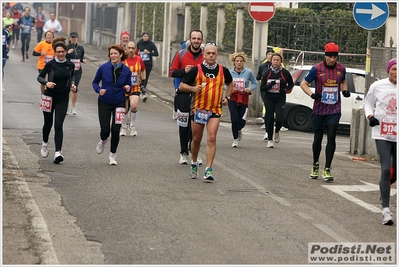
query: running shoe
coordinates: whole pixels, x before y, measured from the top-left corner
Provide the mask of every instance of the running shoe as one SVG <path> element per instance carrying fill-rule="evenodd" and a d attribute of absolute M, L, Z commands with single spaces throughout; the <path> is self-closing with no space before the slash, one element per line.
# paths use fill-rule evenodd
<path fill-rule="evenodd" d="M 109 155 L 109 165 L 117 165 L 117 163 L 115 159 L 116 159 L 116 155 L 112 153 Z"/>
<path fill-rule="evenodd" d="M 185 153 L 181 153 L 180 156 L 179 164 L 187 164 L 187 155 Z"/>
<path fill-rule="evenodd" d="M 202 158 L 198 155 L 197 157 L 197 161 L 199 166 L 202 166 L 203 162 Z"/>
<path fill-rule="evenodd" d="M 312 166 L 311 172 L 309 178 L 314 179 L 318 179 L 319 173 L 319 164 L 316 164 Z"/>
<path fill-rule="evenodd" d="M 281 131 L 288 131 L 288 128 L 285 128 L 283 125 L 280 130 Z"/>
<path fill-rule="evenodd" d="M 129 129 L 130 135 L 133 136 L 137 136 L 137 132 L 134 126 L 131 126 Z"/>
<path fill-rule="evenodd" d="M 280 141 L 280 139 L 279 132 L 275 132 L 274 135 L 274 141 L 275 143 L 279 143 Z"/>
<path fill-rule="evenodd" d="M 266 128 L 264 122 L 260 127 L 260 129 L 265 129 Z"/>
<path fill-rule="evenodd" d="M 323 178 L 328 182 L 332 182 L 334 181 L 333 177 L 331 173 L 331 168 L 324 168 L 323 172 L 322 177 Z"/>
<path fill-rule="evenodd" d="M 391 210 L 387 207 L 383 209 L 382 214 L 382 224 L 385 225 L 390 225 L 394 224 L 392 215 L 394 215 L 389 211 Z"/>
<path fill-rule="evenodd" d="M 46 142 L 42 142 L 41 155 L 44 159 L 45 158 L 47 157 L 49 153 L 48 148 L 49 142 L 45 143 Z"/>
<path fill-rule="evenodd" d="M 77 114 L 76 109 L 74 108 L 71 109 L 71 114 L 74 116 L 78 115 Z"/>
<path fill-rule="evenodd" d="M 271 140 L 269 140 L 267 144 L 267 148 L 274 148 L 274 142 Z"/>
<path fill-rule="evenodd" d="M 142 93 L 140 96 L 140 97 L 143 101 L 144 102 L 148 101 L 147 100 L 147 99 L 146 95 Z"/>
<path fill-rule="evenodd" d="M 64 160 L 62 153 L 61 155 L 61 151 L 56 151 L 55 154 L 53 163 L 58 164 L 63 161 L 63 158 Z"/>
<path fill-rule="evenodd" d="M 242 133 L 242 131 L 239 131 L 238 134 L 238 141 L 241 141 L 243 136 Z"/>
<path fill-rule="evenodd" d="M 173 120 L 177 120 L 177 112 L 173 111 L 172 118 Z"/>
<path fill-rule="evenodd" d="M 263 137 L 263 140 L 266 141 L 268 140 L 268 134 L 266 131 Z"/>
<path fill-rule="evenodd" d="M 107 140 L 104 141 L 100 140 L 98 144 L 96 146 L 96 150 L 98 154 L 100 154 L 104 151 L 104 147 L 107 141 Z"/>
<path fill-rule="evenodd" d="M 236 139 L 234 139 L 232 144 L 231 147 L 236 148 L 238 147 L 239 141 Z"/>
<path fill-rule="evenodd" d="M 205 171 L 204 178 L 203 176 L 204 182 L 206 182 L 210 183 L 214 182 L 214 180 L 212 172 L 212 168 L 208 167 L 207 167 Z"/>
<path fill-rule="evenodd" d="M 27 51 L 25 54 L 26 59 L 29 59 L 29 55 Z"/>
<path fill-rule="evenodd" d="M 193 179 L 199 178 L 198 177 L 198 165 L 196 164 L 191 164 L 190 178 Z"/>
<path fill-rule="evenodd" d="M 121 127 L 120 134 L 120 136 L 126 136 L 126 130 L 128 130 L 124 127 Z"/>

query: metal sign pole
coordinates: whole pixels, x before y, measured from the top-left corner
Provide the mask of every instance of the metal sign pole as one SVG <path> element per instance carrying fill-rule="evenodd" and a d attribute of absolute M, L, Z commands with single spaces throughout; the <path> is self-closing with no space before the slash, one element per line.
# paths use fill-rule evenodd
<path fill-rule="evenodd" d="M 259 27 L 258 47 L 258 55 L 257 66 L 257 70 L 259 70 L 259 67 L 261 63 L 261 47 L 262 33 L 262 29 L 263 23 L 259 22 L 257 22 L 257 23 Z M 258 117 L 259 111 L 259 101 L 260 83 L 259 85 L 259 90 L 256 90 L 255 97 L 256 97 L 256 101 L 255 112 L 257 115 Z M 263 104 L 263 99 L 262 102 Z"/>

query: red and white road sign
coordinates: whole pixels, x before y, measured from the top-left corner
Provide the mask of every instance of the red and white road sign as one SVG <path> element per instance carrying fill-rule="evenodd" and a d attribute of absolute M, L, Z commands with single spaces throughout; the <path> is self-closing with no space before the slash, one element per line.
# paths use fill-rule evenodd
<path fill-rule="evenodd" d="M 274 16 L 275 12 L 275 7 L 274 2 L 251 2 L 249 5 L 249 13 L 252 18 L 256 21 L 261 22 L 266 22 L 268 21 Z"/>

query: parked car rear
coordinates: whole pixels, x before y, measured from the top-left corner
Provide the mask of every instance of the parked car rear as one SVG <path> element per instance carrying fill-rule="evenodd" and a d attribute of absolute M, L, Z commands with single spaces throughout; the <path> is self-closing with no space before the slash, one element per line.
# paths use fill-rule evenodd
<path fill-rule="evenodd" d="M 291 73 L 294 83 L 294 87 L 291 93 L 287 94 L 284 119 L 285 123 L 290 129 L 302 131 L 307 131 L 311 129 L 311 120 L 313 104 L 314 100 L 304 93 L 300 86 L 300 84 L 309 72 L 312 67 L 311 65 L 307 65 L 301 66 L 294 67 L 294 69 Z M 348 90 L 352 93 L 349 98 L 341 97 L 341 113 L 340 126 L 349 127 L 351 122 L 353 108 L 360 108 L 363 104 L 365 84 L 365 71 L 360 69 L 346 68 L 346 78 L 348 86 Z M 313 93 L 315 90 L 315 81 L 308 85 Z"/>

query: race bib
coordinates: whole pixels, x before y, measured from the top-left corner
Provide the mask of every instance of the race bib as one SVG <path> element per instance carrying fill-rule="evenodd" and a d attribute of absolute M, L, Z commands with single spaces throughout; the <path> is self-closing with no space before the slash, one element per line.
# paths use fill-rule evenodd
<path fill-rule="evenodd" d="M 177 124 L 182 127 L 188 127 L 189 119 L 189 112 L 181 112 L 178 108 L 177 113 Z"/>
<path fill-rule="evenodd" d="M 122 124 L 125 118 L 125 111 L 126 109 L 122 107 L 118 107 L 117 109 L 116 107 L 115 116 L 115 124 Z"/>
<path fill-rule="evenodd" d="M 239 90 L 237 91 L 243 92 L 245 88 L 245 79 L 243 78 L 233 78 L 233 89 L 235 90 Z"/>
<path fill-rule="evenodd" d="M 279 93 L 280 91 L 280 79 L 268 79 L 267 82 L 267 84 L 269 84 L 273 81 L 277 82 L 275 83 L 277 84 L 273 85 L 274 86 L 267 91 L 267 92 L 272 93 Z"/>
<path fill-rule="evenodd" d="M 131 78 L 131 82 L 132 86 L 137 86 L 138 84 L 138 73 L 136 72 L 132 72 Z"/>
<path fill-rule="evenodd" d="M 197 108 L 194 114 L 194 122 L 201 124 L 207 125 L 206 124 L 208 123 L 210 116 L 211 118 L 212 112 L 210 111 L 202 110 Z"/>
<path fill-rule="evenodd" d="M 81 64 L 80 59 L 71 59 L 71 63 L 72 61 L 75 65 L 75 69 L 73 70 L 79 70 L 81 66 Z"/>
<path fill-rule="evenodd" d="M 54 58 L 51 56 L 44 56 L 44 63 L 46 63 L 52 60 Z"/>
<path fill-rule="evenodd" d="M 143 53 L 145 52 L 140 52 L 140 57 L 141 57 L 143 61 L 149 61 L 150 59 L 149 54 Z"/>
<path fill-rule="evenodd" d="M 41 98 L 40 106 L 40 110 L 42 110 L 44 112 L 51 112 L 52 104 L 52 97 L 50 96 L 42 95 Z"/>
<path fill-rule="evenodd" d="M 396 118 L 392 117 L 393 118 L 383 118 L 381 119 L 380 132 L 380 136 L 391 140 L 396 140 L 397 136 L 397 123 Z"/>
<path fill-rule="evenodd" d="M 338 100 L 338 87 L 323 87 L 322 90 L 322 95 L 321 102 L 325 104 L 335 104 Z"/>

